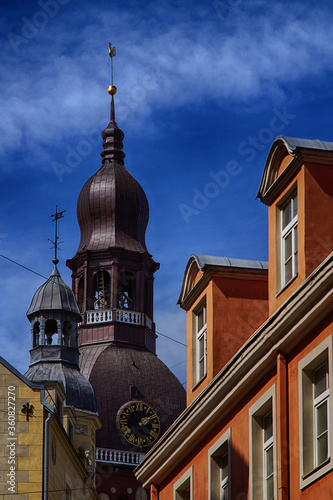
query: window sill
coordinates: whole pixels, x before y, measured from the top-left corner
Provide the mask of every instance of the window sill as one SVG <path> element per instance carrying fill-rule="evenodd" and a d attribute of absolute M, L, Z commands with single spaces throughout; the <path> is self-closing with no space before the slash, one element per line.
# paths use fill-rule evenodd
<path fill-rule="evenodd" d="M 204 377 L 201 378 L 192 388 L 192 392 L 196 390 L 203 381 L 207 378 L 207 374 L 205 374 Z"/>
<path fill-rule="evenodd" d="M 302 490 L 313 483 L 327 473 L 332 470 L 332 467 L 331 458 L 328 458 L 328 459 L 318 466 L 313 469 L 309 472 L 303 476 L 301 478 L 301 488 Z"/>
<path fill-rule="evenodd" d="M 315 473 L 323 467 L 329 463 L 330 463 L 330 458 L 329 458 L 323 462 L 318 466 L 316 467 L 308 473 L 303 476 L 303 480 L 307 479 L 309 477 L 313 474 Z"/>
<path fill-rule="evenodd" d="M 283 286 L 284 287 L 280 289 L 276 294 L 276 298 L 278 298 L 291 284 L 295 281 L 298 276 L 298 272 L 292 279 L 288 281 L 288 283 Z"/>

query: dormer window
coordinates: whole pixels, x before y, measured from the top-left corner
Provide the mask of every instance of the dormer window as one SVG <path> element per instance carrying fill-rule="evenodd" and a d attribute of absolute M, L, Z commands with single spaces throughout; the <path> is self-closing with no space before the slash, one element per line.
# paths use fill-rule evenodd
<path fill-rule="evenodd" d="M 298 217 L 297 198 L 297 194 L 295 191 L 284 204 L 280 207 L 281 219 L 281 284 L 283 288 L 286 285 L 297 275 L 298 269 L 298 252 L 297 231 Z"/>

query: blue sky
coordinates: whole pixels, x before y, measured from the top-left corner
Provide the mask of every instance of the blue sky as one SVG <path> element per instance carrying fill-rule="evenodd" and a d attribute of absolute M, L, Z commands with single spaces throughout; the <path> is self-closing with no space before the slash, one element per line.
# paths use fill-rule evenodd
<path fill-rule="evenodd" d="M 161 265 L 155 279 L 155 318 L 157 330 L 185 343 L 185 313 L 176 305 L 187 260 L 194 253 L 267 260 L 267 208 L 255 199 L 270 144 L 277 134 L 332 141 L 333 47 L 333 4 L 329 2 L 241 0 L 185 1 L 130 1 L 25 0 L 1 3 L 0 76 L 0 253 L 48 277 L 52 269 L 49 237 L 53 238 L 53 228 L 50 217 L 56 205 L 67 213 L 59 225 L 61 244 L 59 271 L 67 282 L 72 281 L 64 261 L 75 254 L 79 241 L 79 230 L 76 218 L 76 201 L 82 185 L 100 167 L 101 133 L 109 119 L 109 97 L 106 90 L 110 79 L 109 41 L 116 46 L 114 82 L 118 88 L 116 99 L 116 120 L 124 132 L 125 166 L 143 186 L 150 204 L 150 221 L 147 232 L 147 248 Z M 33 294 L 44 280 L 0 257 L 1 303 L 0 354 L 24 373 L 29 361 L 30 329 L 25 314 Z M 160 337 L 158 341 L 158 356 L 185 382 L 186 348 Z"/>

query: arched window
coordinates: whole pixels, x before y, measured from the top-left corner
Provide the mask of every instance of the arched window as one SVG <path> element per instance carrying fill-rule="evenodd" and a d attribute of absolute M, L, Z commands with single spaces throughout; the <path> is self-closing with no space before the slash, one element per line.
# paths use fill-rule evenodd
<path fill-rule="evenodd" d="M 63 323 L 62 340 L 63 345 L 67 346 L 71 346 L 72 334 L 72 325 L 70 321 L 66 321 Z"/>
<path fill-rule="evenodd" d="M 94 289 L 94 309 L 105 309 L 111 307 L 110 300 L 110 274 L 106 271 L 99 271 L 95 274 L 93 283 Z"/>
<path fill-rule="evenodd" d="M 150 307 L 151 302 L 150 285 L 148 281 L 148 280 L 147 276 L 145 279 L 144 288 L 144 312 L 150 317 L 152 316 L 151 311 L 151 305 Z"/>
<path fill-rule="evenodd" d="M 37 347 L 39 345 L 40 329 L 40 324 L 38 321 L 34 323 L 33 330 L 33 347 Z"/>
<path fill-rule="evenodd" d="M 78 286 L 78 307 L 81 313 L 83 312 L 84 304 L 84 276 L 83 276 L 79 279 Z"/>
<path fill-rule="evenodd" d="M 135 275 L 131 272 L 126 270 L 122 270 L 119 275 L 118 288 L 118 307 L 124 309 L 135 309 L 135 290 L 136 282 Z"/>
<path fill-rule="evenodd" d="M 57 333 L 57 321 L 53 319 L 50 319 L 45 322 L 45 340 L 47 345 L 51 345 L 53 341 L 53 335 Z"/>

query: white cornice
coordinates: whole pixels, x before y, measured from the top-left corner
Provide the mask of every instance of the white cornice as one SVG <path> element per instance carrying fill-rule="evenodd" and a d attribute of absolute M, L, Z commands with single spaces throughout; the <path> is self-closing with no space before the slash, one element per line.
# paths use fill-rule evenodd
<path fill-rule="evenodd" d="M 279 136 L 273 143 L 268 154 L 262 178 L 257 196 L 265 205 L 270 205 L 274 200 L 292 180 L 301 167 L 306 163 L 316 163 L 325 164 L 329 166 L 333 166 L 333 153 L 332 149 L 326 149 L 321 141 L 310 141 L 298 139 L 292 139 L 281 136 Z M 289 153 L 293 158 L 278 177 L 278 171 L 282 161 Z M 327 147 L 333 145 L 326 143 Z"/>
<path fill-rule="evenodd" d="M 215 378 L 180 416 L 163 436 L 153 449 L 149 451 L 144 460 L 136 470 L 137 477 L 145 486 L 153 482 L 158 484 L 167 477 L 184 458 L 184 448 L 187 456 L 219 422 L 243 399 L 245 394 L 253 387 L 270 371 L 275 368 L 276 353 L 281 350 L 287 353 L 305 337 L 329 312 L 333 311 L 333 252 L 325 261 L 313 272 L 281 307 L 255 332 Z"/>

